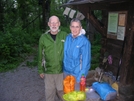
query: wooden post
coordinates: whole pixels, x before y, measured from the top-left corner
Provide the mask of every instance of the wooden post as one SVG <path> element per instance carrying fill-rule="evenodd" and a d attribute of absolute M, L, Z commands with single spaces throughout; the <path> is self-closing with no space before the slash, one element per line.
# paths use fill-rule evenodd
<path fill-rule="evenodd" d="M 134 62 L 134 56 L 132 56 L 132 52 L 134 45 L 134 12 L 133 8 L 134 10 L 133 2 L 130 2 L 128 13 L 127 23 L 126 36 L 126 40 L 124 50 L 123 56 L 121 69 L 120 74 L 120 82 L 124 85 L 126 85 L 134 83 L 134 64 L 133 66 Z"/>
<path fill-rule="evenodd" d="M 102 35 L 103 36 L 105 37 L 106 36 L 106 32 L 105 34 L 106 30 L 105 32 L 106 28 L 102 27 L 100 24 L 91 14 L 87 13 L 88 14 L 87 17 L 88 19 L 92 24 Z"/>

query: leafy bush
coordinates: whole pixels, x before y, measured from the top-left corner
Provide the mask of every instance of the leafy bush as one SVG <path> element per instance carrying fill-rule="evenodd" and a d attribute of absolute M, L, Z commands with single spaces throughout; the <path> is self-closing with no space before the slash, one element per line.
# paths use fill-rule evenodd
<path fill-rule="evenodd" d="M 41 31 L 35 32 L 28 33 L 20 27 L 16 27 L 6 26 L 5 28 L 5 32 L 0 32 L 0 37 L 1 35 L 0 41 L 1 45 L 0 46 L 0 72 L 2 72 L 16 68 L 19 64 L 21 62 L 30 54 L 33 52 L 33 48 L 32 47 L 36 44 L 38 44 L 38 41 L 41 34 L 42 34 Z"/>
<path fill-rule="evenodd" d="M 37 1 L 31 3 L 29 2 L 23 2 L 24 3 L 28 5 L 24 5 L 28 8 L 26 12 L 22 6 L 20 9 L 18 5 L 15 9 L 14 7 L 14 12 L 12 12 L 12 9 L 8 10 L 8 12 L 4 12 L 3 17 L 4 15 L 4 23 L 2 23 L 3 27 L 3 31 L 1 32 L 0 33 L 1 38 L 0 39 L 0 72 L 2 72 L 10 70 L 16 68 L 20 63 L 20 62 L 24 61 L 29 54 L 34 54 L 34 56 L 37 52 L 37 48 L 36 50 L 33 50 L 36 45 L 38 45 L 38 40 L 42 33 L 41 29 L 39 27 L 41 24 L 42 17 L 36 19 L 37 15 L 39 16 L 40 10 L 41 12 L 43 11 L 39 9 L 41 8 L 37 5 Z M 51 3 L 50 8 L 51 8 L 50 12 L 50 16 L 52 15 L 56 15 L 60 18 L 61 24 L 61 29 L 67 32 L 68 33 L 70 33 L 69 24 L 70 23 L 69 21 L 67 22 L 65 18 L 62 13 L 63 13 L 64 10 L 61 6 L 60 8 L 61 2 L 59 1 L 52 0 Z M 101 35 L 99 34 L 95 34 L 95 40 L 91 43 L 92 45 L 91 54 L 92 52 L 91 69 L 93 69 L 97 67 L 99 62 L 99 58 L 100 52 L 99 53 L 100 47 L 100 43 Z M 27 64 L 29 66 L 33 66 L 37 65 L 37 56 L 35 56 L 35 58 L 33 62 L 29 62 L 28 60 Z M 100 18 L 97 20 L 101 20 L 101 11 L 95 11 L 94 14 L 97 18 Z M 86 24 L 85 21 L 82 21 L 83 28 L 86 28 Z M 9 7 L 5 6 L 4 8 L 6 9 Z M 19 3 L 17 4 L 21 4 L 22 2 L 17 2 Z M 46 19 L 48 17 L 47 15 Z M 25 30 L 23 29 L 24 27 L 25 29 Z M 24 10 L 25 12 L 22 11 Z"/>
<path fill-rule="evenodd" d="M 100 46 L 101 34 L 97 33 L 95 33 L 95 40 L 90 44 L 92 44 L 91 49 L 92 58 L 91 59 L 91 70 L 93 70 L 97 67 L 99 66 L 99 62 L 100 52 L 101 44 Z"/>

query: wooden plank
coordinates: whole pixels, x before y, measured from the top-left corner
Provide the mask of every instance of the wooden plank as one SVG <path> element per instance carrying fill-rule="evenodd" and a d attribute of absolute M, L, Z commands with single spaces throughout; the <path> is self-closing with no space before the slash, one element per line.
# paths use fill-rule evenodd
<path fill-rule="evenodd" d="M 128 20 L 127 25 L 126 41 L 123 55 L 122 64 L 121 71 L 120 73 L 121 77 L 120 82 L 125 85 L 132 84 L 134 83 L 134 66 L 132 60 L 134 60 L 134 57 L 132 57 L 132 52 L 134 45 L 134 40 L 133 42 L 134 38 L 134 25 L 133 21 L 134 23 L 134 17 L 133 19 L 134 15 L 134 9 L 133 11 L 134 7 L 134 2 L 130 2 L 129 6 L 128 17 L 127 22 Z"/>
<path fill-rule="evenodd" d="M 97 30 L 98 30 L 105 38 L 106 34 L 105 31 L 106 33 L 106 28 L 101 26 L 97 19 L 94 18 L 93 15 L 92 15 L 88 13 L 87 17 L 88 19 L 92 24 L 95 28 Z"/>

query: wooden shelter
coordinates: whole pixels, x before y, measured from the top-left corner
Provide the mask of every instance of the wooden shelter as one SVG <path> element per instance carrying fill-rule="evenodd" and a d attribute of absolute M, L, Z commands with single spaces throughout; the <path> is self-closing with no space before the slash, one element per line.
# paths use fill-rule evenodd
<path fill-rule="evenodd" d="M 122 87 L 125 87 L 129 89 L 130 90 L 131 88 L 131 91 L 127 92 L 125 92 L 130 98 L 127 97 L 127 100 L 123 100 L 126 101 L 134 101 L 134 96 L 131 96 L 131 97 L 128 95 L 134 95 L 134 48 L 134 1 L 132 0 L 71 0 L 64 4 L 63 5 L 63 6 L 72 8 L 73 9 L 80 11 L 85 17 L 85 18 L 89 20 L 89 21 L 94 27 L 102 36 L 101 43 L 101 47 L 102 45 L 100 52 L 101 52 L 100 61 L 100 67 L 104 67 L 103 61 L 104 57 L 110 56 L 111 60 L 112 58 L 112 63 L 107 62 L 105 65 L 107 65 L 107 68 L 105 68 L 105 71 L 112 71 L 112 72 L 115 76 L 120 77 L 119 82 L 121 83 Z M 93 12 L 95 10 L 101 10 L 102 12 L 102 19 L 100 20 L 96 19 Z"/>
<path fill-rule="evenodd" d="M 102 40 L 101 59 L 103 59 L 105 51 L 106 52 L 108 52 L 108 54 L 112 55 L 113 62 L 112 65 L 110 65 L 108 64 L 109 69 L 116 75 L 117 73 L 120 61 L 121 61 L 121 71 L 120 73 L 121 77 L 120 81 L 124 84 L 129 84 L 134 83 L 134 77 L 133 73 L 134 73 L 133 63 L 132 61 L 134 60 L 133 55 L 134 57 L 134 40 L 133 42 L 134 37 L 133 33 L 134 29 L 134 17 L 134 10 L 133 12 L 134 6 L 132 5 L 134 5 L 133 1 L 125 0 L 72 0 L 74 1 L 65 4 L 63 5 L 70 6 L 74 9 L 81 11 L 97 30 L 101 33 L 103 37 Z M 98 21 L 94 16 L 92 13 L 92 10 L 102 10 L 103 16 L 102 21 Z M 112 25 L 110 21 L 114 22 L 113 23 L 113 25 Z"/>

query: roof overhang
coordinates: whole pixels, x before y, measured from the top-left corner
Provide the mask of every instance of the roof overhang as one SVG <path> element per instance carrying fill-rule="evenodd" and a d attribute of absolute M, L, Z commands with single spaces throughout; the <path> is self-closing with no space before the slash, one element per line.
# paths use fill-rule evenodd
<path fill-rule="evenodd" d="M 62 5 L 64 6 L 73 5 L 77 5 L 89 3 L 93 3 L 102 1 L 104 0 L 70 0 L 70 1 Z"/>
<path fill-rule="evenodd" d="M 98 3 L 113 3 L 126 2 L 128 0 L 69 0 L 68 2 L 62 5 L 63 6 L 68 6 L 73 5 L 71 6 L 76 5 L 87 4 L 87 3 L 91 4 Z"/>

